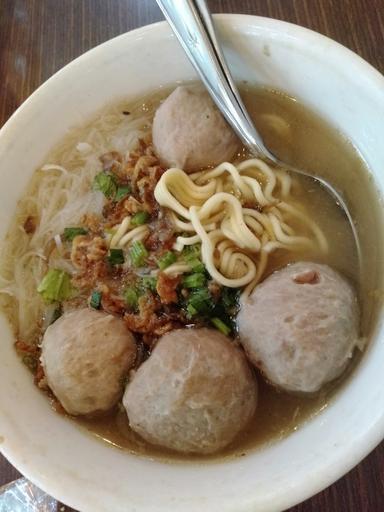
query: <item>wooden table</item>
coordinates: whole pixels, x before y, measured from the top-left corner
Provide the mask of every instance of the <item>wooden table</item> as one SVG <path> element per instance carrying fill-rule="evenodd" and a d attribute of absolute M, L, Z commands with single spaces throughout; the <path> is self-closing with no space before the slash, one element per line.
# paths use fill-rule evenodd
<path fill-rule="evenodd" d="M 0 0 L 0 127 L 16 108 L 43 82 L 57 70 L 82 53 L 112 37 L 140 26 L 160 20 L 162 16 L 154 0 Z M 211 0 L 209 4 L 213 12 L 246 13 L 277 18 L 308 27 L 335 39 L 359 54 L 379 70 L 384 73 L 384 0 Z M 346 476 L 326 490 L 304 503 L 293 508 L 289 512 L 384 512 L 384 442 L 375 451 Z M 18 472 L 0 455 L 0 486 L 18 477 Z"/>

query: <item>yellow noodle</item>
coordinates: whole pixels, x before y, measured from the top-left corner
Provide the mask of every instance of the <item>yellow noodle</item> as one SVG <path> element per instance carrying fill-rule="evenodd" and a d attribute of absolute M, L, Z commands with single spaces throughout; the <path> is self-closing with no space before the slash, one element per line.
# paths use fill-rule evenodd
<path fill-rule="evenodd" d="M 126 216 L 121 223 L 117 228 L 116 232 L 115 233 L 112 237 L 110 242 L 110 246 L 111 248 L 116 247 L 118 246 L 120 241 L 125 234 L 126 234 L 130 226 L 131 216 Z"/>
<path fill-rule="evenodd" d="M 294 250 L 317 247 L 325 253 L 328 249 L 327 242 L 320 228 L 291 201 L 292 177 L 282 169 L 275 170 L 260 159 L 253 158 L 236 165 L 225 162 L 213 169 L 198 172 L 188 175 L 180 169 L 171 168 L 164 173 L 155 190 L 155 197 L 159 204 L 170 209 L 176 231 L 191 234 L 178 236 L 174 248 L 180 252 L 184 246 L 200 243 L 202 259 L 211 277 L 224 286 L 235 287 L 244 287 L 243 296 L 249 294 L 263 276 L 267 266 L 268 254 L 276 250 Z M 290 224 L 293 219 L 297 220 L 293 226 Z"/>
<path fill-rule="evenodd" d="M 176 262 L 165 269 L 163 272 L 168 275 L 179 275 L 191 271 L 191 266 L 186 263 L 178 262 Z"/>
<path fill-rule="evenodd" d="M 127 244 L 135 241 L 139 241 L 145 239 L 149 233 L 149 229 L 147 225 L 143 225 L 135 228 L 130 231 L 123 236 L 120 240 L 118 244 L 119 247 L 122 248 L 127 245 Z"/>

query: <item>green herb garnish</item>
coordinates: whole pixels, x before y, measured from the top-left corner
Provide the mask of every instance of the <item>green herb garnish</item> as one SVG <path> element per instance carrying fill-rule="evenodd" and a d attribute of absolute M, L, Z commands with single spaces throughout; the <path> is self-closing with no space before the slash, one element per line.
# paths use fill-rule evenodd
<path fill-rule="evenodd" d="M 159 258 L 158 263 L 160 270 L 163 270 L 168 267 L 172 264 L 176 262 L 177 258 L 177 256 L 172 251 L 168 251 L 165 253 Z"/>
<path fill-rule="evenodd" d="M 232 329 L 219 318 L 217 317 L 213 317 L 215 318 L 211 318 L 210 321 L 214 326 L 217 329 L 225 335 L 227 336 L 231 333 Z"/>
<path fill-rule="evenodd" d="M 209 292 L 206 288 L 203 288 L 198 290 L 193 291 L 189 296 L 187 302 L 187 311 L 190 313 L 195 311 L 197 312 L 193 314 L 208 315 L 211 313 L 214 308 L 214 304 L 211 296 Z"/>
<path fill-rule="evenodd" d="M 192 271 L 194 272 L 198 272 L 202 273 L 205 272 L 205 267 L 203 263 L 197 258 L 192 258 L 187 262 L 190 266 Z"/>
<path fill-rule="evenodd" d="M 190 245 L 186 245 L 183 249 L 182 254 L 186 260 L 189 258 L 199 258 L 201 254 L 201 244 L 197 243 L 197 244 Z"/>
<path fill-rule="evenodd" d="M 127 196 L 131 193 L 131 189 L 130 186 L 126 185 L 124 186 L 118 186 L 117 189 L 115 196 L 115 201 L 117 201 L 117 202 L 121 200 Z"/>
<path fill-rule="evenodd" d="M 197 315 L 198 313 L 198 312 L 192 304 L 188 304 L 186 309 L 189 317 L 193 317 Z"/>
<path fill-rule="evenodd" d="M 144 245 L 141 241 L 136 241 L 132 243 L 129 253 L 131 261 L 133 266 L 138 267 L 143 266 L 148 255 L 148 251 L 146 249 Z"/>
<path fill-rule="evenodd" d="M 114 266 L 115 265 L 123 264 L 125 260 L 124 258 L 124 254 L 122 249 L 110 249 L 109 253 L 107 258 L 109 263 Z"/>
<path fill-rule="evenodd" d="M 139 294 L 136 288 L 134 287 L 129 287 L 125 289 L 123 293 L 124 299 L 128 306 L 132 308 L 132 309 L 136 309 L 138 305 L 138 302 Z"/>
<path fill-rule="evenodd" d="M 90 306 L 95 309 L 100 309 L 101 305 L 102 292 L 96 290 L 92 292 L 90 300 Z"/>
<path fill-rule="evenodd" d="M 239 289 L 236 288 L 222 287 L 221 298 L 220 296 L 220 301 L 225 309 L 229 309 L 233 308 L 238 307 L 239 295 Z"/>
<path fill-rule="evenodd" d="M 201 244 L 195 244 L 190 246 L 186 246 L 183 250 L 182 254 L 185 261 L 191 268 L 192 272 L 205 272 L 205 267 L 201 260 Z"/>
<path fill-rule="evenodd" d="M 64 228 L 63 236 L 64 240 L 69 241 L 73 241 L 73 239 L 77 236 L 82 235 L 86 235 L 88 232 L 88 230 L 82 227 L 66 227 L 68 228 Z"/>
<path fill-rule="evenodd" d="M 184 277 L 182 281 L 182 286 L 185 288 L 202 288 L 206 283 L 206 278 L 204 274 L 202 273 L 194 273 Z"/>
<path fill-rule="evenodd" d="M 117 185 L 115 179 L 111 175 L 104 172 L 101 172 L 96 175 L 94 179 L 93 186 L 94 190 L 101 191 L 108 199 L 112 199 L 116 196 L 117 190 Z"/>
<path fill-rule="evenodd" d="M 132 225 L 135 226 L 143 225 L 144 224 L 149 220 L 150 216 L 147 211 L 141 211 L 139 212 L 138 212 L 132 217 L 131 222 Z"/>
<path fill-rule="evenodd" d="M 155 292 L 156 291 L 157 281 L 156 277 L 148 276 L 144 276 L 142 279 L 142 284 L 144 289 L 148 289 L 153 292 Z"/>
<path fill-rule="evenodd" d="M 50 269 L 46 274 L 38 286 L 37 290 L 45 301 L 49 303 L 54 302 L 60 302 L 72 297 L 74 290 L 71 283 L 71 278 L 69 274 L 62 270 L 58 269 Z"/>

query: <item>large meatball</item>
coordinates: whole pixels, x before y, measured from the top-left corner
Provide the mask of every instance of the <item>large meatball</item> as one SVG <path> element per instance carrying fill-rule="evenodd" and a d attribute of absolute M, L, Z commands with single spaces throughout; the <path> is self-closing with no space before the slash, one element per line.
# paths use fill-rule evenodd
<path fill-rule="evenodd" d="M 102 312 L 86 309 L 81 309 L 66 313 L 47 329 L 43 338 L 41 360 L 49 386 L 67 412 L 74 415 L 90 414 L 108 410 L 116 404 L 123 392 L 123 380 L 136 359 L 136 346 L 133 336 L 127 329 L 123 320 Z"/>
<path fill-rule="evenodd" d="M 358 341 L 359 314 L 356 295 L 348 282 L 329 266 L 314 263 L 300 262 L 288 266 L 274 273 L 257 287 L 247 302 L 242 305 L 238 318 L 238 324 L 240 339 L 251 361 L 262 371 L 269 381 L 286 390 L 304 392 L 315 392 L 324 384 L 338 377 L 344 370 Z"/>
<path fill-rule="evenodd" d="M 255 379 L 243 353 L 227 338 L 217 331 L 205 328 L 198 329 L 181 329 L 165 334 L 158 342 L 148 360 L 143 363 L 127 387 L 123 400 L 131 427 L 145 439 L 151 443 L 182 452 L 209 453 L 216 451 L 230 443 L 255 413 L 257 398 L 257 389 Z"/>
<path fill-rule="evenodd" d="M 153 141 L 155 149 L 163 164 L 169 167 L 179 167 L 188 172 L 212 165 L 216 165 L 233 157 L 238 147 L 238 140 L 235 135 L 214 104 L 207 92 L 195 87 L 178 86 L 161 105 L 156 112 L 153 124 Z"/>

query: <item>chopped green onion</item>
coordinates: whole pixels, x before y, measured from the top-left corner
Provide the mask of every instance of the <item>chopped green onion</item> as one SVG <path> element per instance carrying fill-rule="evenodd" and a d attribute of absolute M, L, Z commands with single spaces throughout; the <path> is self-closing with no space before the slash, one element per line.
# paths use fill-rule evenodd
<path fill-rule="evenodd" d="M 216 317 L 210 319 L 211 323 L 222 333 L 227 336 L 231 333 L 231 328 L 223 322 L 220 318 Z"/>
<path fill-rule="evenodd" d="M 187 311 L 190 306 L 200 314 L 207 315 L 211 313 L 214 307 L 214 304 L 208 290 L 204 288 L 192 292 L 188 298 L 187 307 Z"/>
<path fill-rule="evenodd" d="M 125 302 L 133 309 L 136 309 L 138 305 L 138 301 L 139 295 L 137 289 L 133 287 L 130 287 L 125 289 L 123 294 Z"/>
<path fill-rule="evenodd" d="M 192 271 L 202 273 L 205 271 L 205 267 L 203 263 L 197 258 L 192 258 L 187 261 L 188 265 L 190 265 Z"/>
<path fill-rule="evenodd" d="M 130 186 L 126 185 L 124 186 L 118 186 L 117 189 L 115 197 L 115 201 L 119 201 L 127 196 L 131 193 L 131 189 Z"/>
<path fill-rule="evenodd" d="M 70 298 L 73 294 L 74 290 L 71 283 L 71 278 L 69 274 L 62 270 L 58 269 L 50 269 L 46 274 L 38 286 L 37 290 L 46 302 L 59 302 Z"/>
<path fill-rule="evenodd" d="M 188 304 L 187 306 L 187 310 L 189 317 L 193 317 L 193 316 L 197 315 L 198 312 L 192 304 Z"/>
<path fill-rule="evenodd" d="M 101 172 L 96 175 L 94 179 L 93 186 L 94 190 L 101 191 L 107 198 L 112 199 L 115 197 L 117 191 L 117 187 L 115 179 L 110 175 L 104 172 Z"/>
<path fill-rule="evenodd" d="M 148 276 L 144 276 L 142 279 L 142 284 L 144 288 L 154 292 L 156 291 L 157 281 L 156 277 Z"/>
<path fill-rule="evenodd" d="M 159 258 L 158 263 L 160 270 L 163 270 L 168 267 L 172 264 L 177 261 L 177 257 L 174 252 L 168 251 L 165 253 Z"/>
<path fill-rule="evenodd" d="M 111 265 L 114 265 L 123 264 L 125 260 L 124 258 L 124 254 L 122 249 L 110 249 L 108 256 L 108 260 Z"/>
<path fill-rule="evenodd" d="M 186 246 L 183 250 L 183 256 L 186 262 L 191 268 L 195 272 L 205 272 L 205 267 L 201 260 L 201 248 L 200 244 L 195 244 L 190 246 Z"/>
<path fill-rule="evenodd" d="M 88 230 L 84 228 L 80 227 L 67 227 L 69 228 L 64 228 L 63 236 L 64 240 L 69 241 L 73 241 L 73 239 L 77 236 L 82 235 L 86 235 L 88 232 Z"/>
<path fill-rule="evenodd" d="M 129 252 L 131 261 L 133 265 L 133 266 L 138 267 L 142 266 L 144 263 L 148 255 L 148 251 L 146 249 L 144 245 L 141 241 L 134 241 L 132 244 Z"/>
<path fill-rule="evenodd" d="M 133 216 L 131 220 L 131 224 L 134 226 L 139 226 L 144 224 L 148 221 L 150 216 L 149 216 L 148 212 L 144 211 L 140 211 L 133 215 Z"/>
<path fill-rule="evenodd" d="M 102 293 L 99 291 L 96 290 L 92 292 L 90 300 L 90 306 L 95 309 L 100 309 L 101 303 Z"/>
<path fill-rule="evenodd" d="M 221 298 L 220 296 L 220 301 L 225 309 L 230 309 L 238 306 L 239 296 L 239 290 L 236 288 L 222 287 Z"/>
<path fill-rule="evenodd" d="M 204 274 L 202 273 L 196 273 L 185 276 L 182 281 L 182 286 L 186 288 L 202 288 L 206 283 L 206 278 Z"/>
<path fill-rule="evenodd" d="M 199 258 L 201 254 L 201 246 L 198 242 L 197 244 L 189 245 L 185 246 L 182 252 L 183 256 L 187 259 L 188 258 Z"/>

